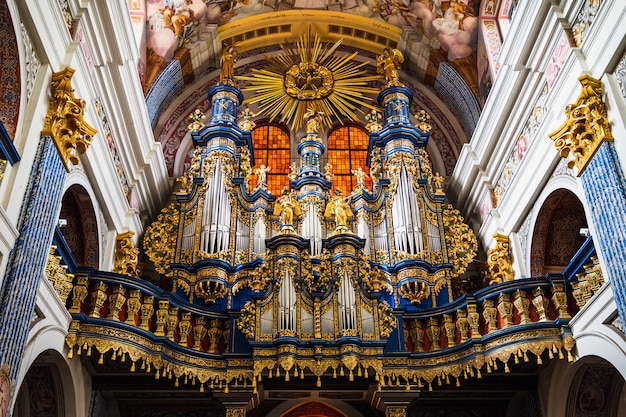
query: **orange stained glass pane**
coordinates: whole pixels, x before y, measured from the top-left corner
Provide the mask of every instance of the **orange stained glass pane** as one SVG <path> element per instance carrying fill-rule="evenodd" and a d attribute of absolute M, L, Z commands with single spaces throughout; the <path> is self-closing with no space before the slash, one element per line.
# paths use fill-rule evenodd
<path fill-rule="evenodd" d="M 343 193 L 343 195 L 347 195 L 354 187 L 353 186 L 351 177 L 347 175 L 336 175 L 333 179 L 333 190 L 340 189 Z"/>
<path fill-rule="evenodd" d="M 351 148 L 362 148 L 367 149 L 369 141 L 369 136 L 359 129 L 354 128 L 350 130 L 352 134 L 351 137 Z"/>
<path fill-rule="evenodd" d="M 253 173 L 262 163 L 272 169 L 267 174 L 266 180 L 269 191 L 278 196 L 284 187 L 288 187 L 288 179 L 286 175 L 289 171 L 290 159 L 290 142 L 289 135 L 282 129 L 276 126 L 270 125 L 264 125 L 258 127 L 252 131 L 251 136 L 254 149 L 255 164 L 252 169 Z M 253 174 L 250 180 L 250 185 L 252 189 L 257 185 L 257 176 Z"/>

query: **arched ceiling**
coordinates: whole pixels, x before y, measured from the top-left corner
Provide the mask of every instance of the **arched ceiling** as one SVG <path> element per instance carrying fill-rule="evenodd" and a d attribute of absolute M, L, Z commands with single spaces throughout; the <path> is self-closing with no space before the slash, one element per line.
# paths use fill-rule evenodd
<path fill-rule="evenodd" d="M 376 74 L 375 58 L 387 47 L 398 48 L 406 55 L 401 74 L 401 81 L 414 92 L 415 98 L 411 110 L 412 114 L 423 108 L 430 113 L 434 127 L 428 149 L 436 171 L 451 175 L 462 144 L 468 141 L 480 110 L 476 100 L 476 19 L 479 1 L 450 2 L 450 7 L 443 10 L 429 1 L 375 0 L 370 6 L 358 1 L 339 2 L 311 0 L 264 1 L 250 0 L 220 5 L 219 14 L 216 3 L 206 5 L 198 0 L 193 0 L 188 6 L 187 25 L 179 30 L 178 37 L 174 36 L 175 26 L 164 27 L 161 22 L 166 15 L 166 3 L 178 4 L 179 0 L 149 0 L 146 10 L 147 25 L 145 62 L 140 65 L 156 140 L 161 142 L 170 176 L 180 175 L 191 144 L 187 128 L 189 114 L 197 108 L 206 113 L 210 108 L 205 92 L 217 82 L 219 75 L 219 59 L 223 46 L 234 44 L 237 52 L 236 76 L 249 75 L 251 69 L 266 67 L 265 55 L 276 55 L 285 41 L 295 43 L 310 25 L 312 33 L 318 34 L 323 42 L 331 43 L 341 40 L 339 54 L 359 53 L 355 60 L 370 62 L 364 68 L 371 74 Z M 169 12 L 171 18 L 177 13 Z"/>

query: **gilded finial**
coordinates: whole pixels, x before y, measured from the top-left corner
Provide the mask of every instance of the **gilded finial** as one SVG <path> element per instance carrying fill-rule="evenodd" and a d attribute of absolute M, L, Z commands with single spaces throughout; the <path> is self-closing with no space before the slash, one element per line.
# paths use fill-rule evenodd
<path fill-rule="evenodd" d="M 428 121 L 432 118 L 431 117 L 424 109 L 420 110 L 415 114 L 415 118 L 416 118 L 418 122 L 415 126 L 420 130 L 424 132 L 430 132 L 432 129 L 432 125 Z"/>
<path fill-rule="evenodd" d="M 602 90 L 601 81 L 584 74 L 579 79 L 582 86 L 582 90 L 576 101 L 572 104 L 567 105 L 565 110 L 566 121 L 556 130 L 548 135 L 554 141 L 554 145 L 562 158 L 572 158 L 568 163 L 569 168 L 577 167 L 579 177 L 603 141 L 613 141 L 605 105 L 602 100 Z"/>
<path fill-rule="evenodd" d="M 373 109 L 365 116 L 366 121 L 368 122 L 365 127 L 370 133 L 374 132 L 378 132 L 381 130 L 382 126 L 379 122 L 381 115 L 377 110 Z"/>
<path fill-rule="evenodd" d="M 196 132 L 200 130 L 200 129 L 206 125 L 200 121 L 205 119 L 206 117 L 203 112 L 199 109 L 197 109 L 189 115 L 189 117 L 192 121 L 193 122 L 188 125 L 188 129 L 192 131 L 192 132 Z"/>
<path fill-rule="evenodd" d="M 377 56 L 377 72 L 383 76 L 387 82 L 386 87 L 395 86 L 400 86 L 404 85 L 399 81 L 399 76 L 398 71 L 401 65 L 404 61 L 404 57 L 401 51 L 395 48 L 386 47 L 381 55 Z"/>

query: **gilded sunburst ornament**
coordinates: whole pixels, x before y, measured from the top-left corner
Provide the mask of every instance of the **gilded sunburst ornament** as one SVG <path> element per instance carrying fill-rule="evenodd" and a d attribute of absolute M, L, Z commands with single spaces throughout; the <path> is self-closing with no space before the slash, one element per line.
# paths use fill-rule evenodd
<path fill-rule="evenodd" d="M 342 38 L 333 44 L 323 44 L 317 33 L 312 41 L 309 27 L 306 34 L 301 36 L 295 47 L 288 43 L 281 45 L 281 52 L 276 56 L 265 56 L 268 66 L 262 69 L 252 69 L 252 76 L 240 76 L 236 79 L 249 81 L 249 85 L 241 90 L 256 92 L 243 103 L 258 103 L 259 107 L 257 114 L 264 114 L 272 120 L 277 119 L 291 125 L 292 131 L 300 128 L 304 123 L 305 114 L 311 109 L 323 114 L 322 125 L 330 126 L 333 118 L 341 121 L 347 119 L 354 121 L 359 120 L 355 112 L 365 113 L 360 108 L 376 109 L 374 105 L 370 104 L 371 98 L 364 94 L 379 93 L 378 89 L 367 87 L 368 82 L 380 79 L 379 75 L 367 76 L 364 68 L 369 62 L 359 63 L 353 60 L 358 53 L 340 55 L 336 53 L 342 42 Z"/>

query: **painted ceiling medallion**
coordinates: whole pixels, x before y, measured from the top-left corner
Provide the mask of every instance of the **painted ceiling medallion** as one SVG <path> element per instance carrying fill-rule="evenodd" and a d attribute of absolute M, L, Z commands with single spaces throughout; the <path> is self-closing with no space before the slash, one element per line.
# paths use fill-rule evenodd
<path fill-rule="evenodd" d="M 276 56 L 265 56 L 268 66 L 262 69 L 252 69 L 252 75 L 236 77 L 249 83 L 242 91 L 254 91 L 254 95 L 247 99 L 244 103 L 259 103 L 259 114 L 263 114 L 291 125 L 291 129 L 299 129 L 303 124 L 305 115 L 310 108 L 323 114 L 323 125 L 331 126 L 332 119 L 357 121 L 358 117 L 354 111 L 362 112 L 361 107 L 376 109 L 370 102 L 372 98 L 365 95 L 378 93 L 379 89 L 367 87 L 368 82 L 380 79 L 378 75 L 367 76 L 364 67 L 369 63 L 353 61 L 358 52 L 347 55 L 342 55 L 335 53 L 342 42 L 342 38 L 333 44 L 323 44 L 317 33 L 312 40 L 311 29 L 309 25 L 306 32 L 294 46 L 288 43 L 281 45 L 282 51 Z"/>

